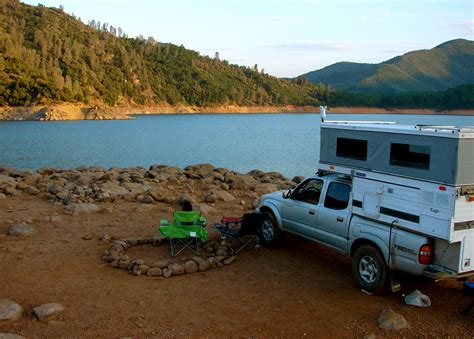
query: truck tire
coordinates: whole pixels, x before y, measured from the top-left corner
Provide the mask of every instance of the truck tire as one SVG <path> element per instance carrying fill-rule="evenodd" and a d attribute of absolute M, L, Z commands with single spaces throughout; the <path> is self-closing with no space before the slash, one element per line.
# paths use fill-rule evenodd
<path fill-rule="evenodd" d="M 281 237 L 281 233 L 278 227 L 278 225 L 273 214 L 268 212 L 264 214 L 259 230 L 259 235 L 260 241 L 265 247 L 270 248 L 277 248 L 280 243 Z"/>
<path fill-rule="evenodd" d="M 356 251 L 352 260 L 352 269 L 357 285 L 364 290 L 371 293 L 377 293 L 384 287 L 387 276 L 387 269 L 383 258 L 379 251 L 374 246 L 368 245 L 361 245 Z"/>

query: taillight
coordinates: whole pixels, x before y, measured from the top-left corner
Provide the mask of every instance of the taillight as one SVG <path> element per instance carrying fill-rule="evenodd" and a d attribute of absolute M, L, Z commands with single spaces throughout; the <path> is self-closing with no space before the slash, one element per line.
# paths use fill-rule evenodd
<path fill-rule="evenodd" d="M 430 264 L 431 260 L 431 245 L 427 244 L 420 246 L 419 255 L 419 263 L 425 265 L 426 265 Z"/>

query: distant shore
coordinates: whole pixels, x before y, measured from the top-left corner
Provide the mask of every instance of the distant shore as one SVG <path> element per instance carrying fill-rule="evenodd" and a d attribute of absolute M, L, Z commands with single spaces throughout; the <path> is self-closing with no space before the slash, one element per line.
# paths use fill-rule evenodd
<path fill-rule="evenodd" d="M 177 105 L 173 106 L 158 105 L 113 107 L 99 106 L 87 106 L 79 104 L 65 103 L 56 103 L 58 104 L 14 107 L 0 107 L 0 120 L 9 121 L 54 121 L 77 120 L 126 120 L 133 119 L 133 115 L 144 114 L 189 114 L 198 113 L 227 114 L 231 113 L 244 114 L 267 114 L 290 113 L 300 113 L 315 114 L 319 113 L 319 107 L 309 106 L 295 106 L 291 105 L 283 106 L 240 106 L 228 105 L 205 107 Z M 410 109 L 396 109 L 365 107 L 329 107 L 328 114 L 407 114 L 430 115 L 474 115 L 474 109 L 456 110 Z"/>

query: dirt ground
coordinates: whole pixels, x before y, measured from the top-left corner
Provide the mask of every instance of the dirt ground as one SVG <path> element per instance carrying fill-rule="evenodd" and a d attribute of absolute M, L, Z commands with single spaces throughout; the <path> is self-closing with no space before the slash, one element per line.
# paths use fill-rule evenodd
<path fill-rule="evenodd" d="M 398 293 L 385 292 L 371 296 L 361 292 L 352 279 L 350 258 L 295 237 L 288 236 L 283 246 L 276 250 L 261 249 L 257 252 L 249 249 L 242 252 L 234 264 L 204 272 L 168 278 L 136 276 L 108 266 L 101 259 L 102 252 L 111 244 L 98 240 L 99 235 L 107 234 L 119 239 L 124 238 L 157 235 L 156 226 L 161 218 L 169 217 L 174 206 L 158 203 L 151 212 L 134 211 L 140 204 L 132 202 L 103 203 L 100 207 L 112 206 L 114 213 L 73 216 L 65 213 L 64 207 L 34 196 L 23 194 L 0 199 L 0 299 L 12 299 L 24 307 L 23 317 L 17 321 L 0 323 L 0 332 L 14 333 L 29 337 L 193 337 L 360 337 L 370 334 L 386 337 L 412 336 L 470 337 L 474 335 L 474 314 L 464 317 L 459 314 L 471 299 L 463 294 L 461 282 L 453 281 L 434 282 L 410 276 L 402 276 L 402 292 Z M 377 318 L 384 308 L 389 308 L 405 316 L 411 327 L 398 333 L 385 332 L 378 327 Z M 30 309 L 44 303 L 60 303 L 66 308 L 56 320 L 45 323 L 34 320 Z M 127 253 L 133 258 L 156 260 L 169 258 L 167 244 L 157 247 L 145 245 L 130 249 Z M 36 231 L 32 237 L 23 239 L 6 235 L 10 223 L 27 218 Z M 420 308 L 403 305 L 402 293 L 409 293 L 417 288 L 431 298 L 432 307 Z M 214 206 L 220 214 L 239 215 L 243 213 L 242 207 L 219 203 Z M 47 222 L 47 216 L 58 215 L 62 220 L 55 224 Z M 221 217 L 208 215 L 208 228 Z M 81 239 L 86 234 L 94 235 L 92 240 Z"/>

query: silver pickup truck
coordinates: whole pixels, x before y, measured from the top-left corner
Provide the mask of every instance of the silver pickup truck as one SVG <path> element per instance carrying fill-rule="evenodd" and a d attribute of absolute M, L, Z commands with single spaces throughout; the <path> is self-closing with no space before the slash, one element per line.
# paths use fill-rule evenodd
<path fill-rule="evenodd" d="M 397 228 L 395 223 L 391 224 L 377 222 L 352 214 L 352 183 L 350 177 L 337 174 L 321 174 L 304 180 L 295 189 L 284 192 L 275 192 L 262 196 L 257 211 L 265 214 L 260 231 L 262 244 L 268 247 L 278 247 L 284 232 L 290 232 L 351 256 L 353 273 L 358 286 L 367 291 L 373 293 L 380 291 L 386 283 L 389 270 L 397 270 L 417 275 L 422 275 L 429 265 L 431 258 L 430 238 L 419 234 Z"/>

